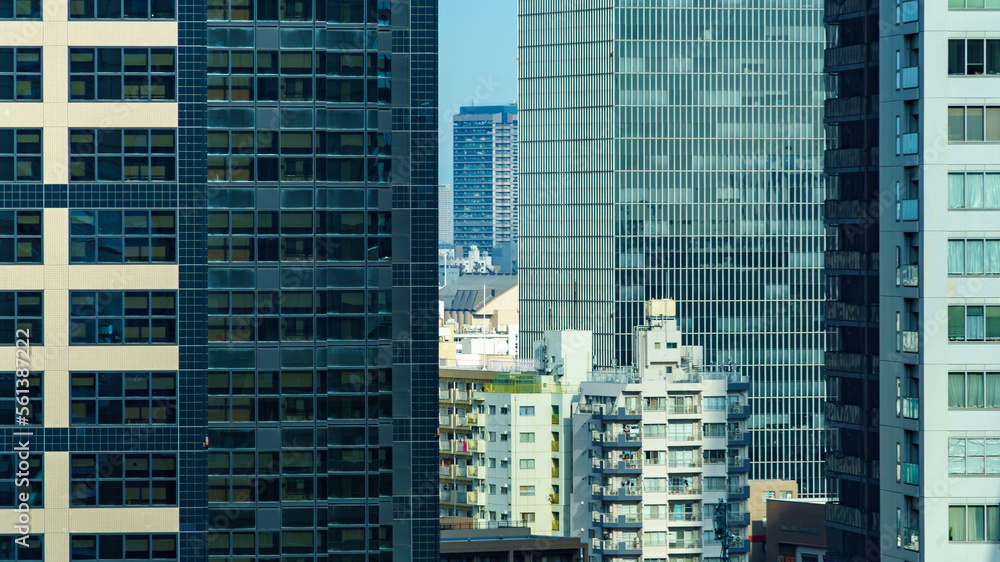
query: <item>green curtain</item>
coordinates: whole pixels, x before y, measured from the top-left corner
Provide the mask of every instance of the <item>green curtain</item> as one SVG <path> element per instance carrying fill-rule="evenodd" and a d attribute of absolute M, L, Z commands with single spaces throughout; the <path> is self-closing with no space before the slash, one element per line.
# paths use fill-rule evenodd
<path fill-rule="evenodd" d="M 983 374 L 979 373 L 969 373 L 967 376 L 967 407 L 972 408 L 981 408 L 984 406 L 983 395 L 984 388 L 983 383 Z"/>
<path fill-rule="evenodd" d="M 955 541 L 966 541 L 966 531 L 965 506 L 949 506 L 949 518 L 950 540 Z"/>
<path fill-rule="evenodd" d="M 985 378 L 986 386 L 985 407 L 990 408 L 1000 408 L 1000 373 L 986 373 Z"/>
<path fill-rule="evenodd" d="M 948 334 L 949 340 L 956 340 L 960 341 L 965 339 L 965 311 L 963 306 L 950 306 L 948 309 Z"/>

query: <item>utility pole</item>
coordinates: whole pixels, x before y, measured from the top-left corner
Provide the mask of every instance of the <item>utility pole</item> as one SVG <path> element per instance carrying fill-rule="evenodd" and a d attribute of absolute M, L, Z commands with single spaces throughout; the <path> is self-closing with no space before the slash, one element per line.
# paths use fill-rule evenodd
<path fill-rule="evenodd" d="M 729 532 L 728 525 L 728 502 L 725 498 L 720 498 L 715 508 L 714 523 L 714 527 L 715 539 L 720 541 L 722 546 L 722 550 L 720 562 L 730 562 L 730 558 L 728 552 L 732 537 Z"/>

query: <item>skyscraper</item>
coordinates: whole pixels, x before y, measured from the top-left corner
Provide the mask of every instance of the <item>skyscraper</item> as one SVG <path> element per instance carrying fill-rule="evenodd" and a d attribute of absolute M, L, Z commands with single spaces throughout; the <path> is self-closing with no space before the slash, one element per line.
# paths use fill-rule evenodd
<path fill-rule="evenodd" d="M 480 251 L 492 255 L 494 247 L 506 242 L 516 242 L 518 233 L 518 182 L 518 121 L 517 106 L 512 104 L 504 106 L 486 106 L 462 107 L 454 119 L 454 183 L 453 187 L 454 209 L 454 243 L 463 246 L 478 246 Z"/>
<path fill-rule="evenodd" d="M 12 477 L 0 487 L 8 518 L 14 516 L 15 491 L 26 493 L 36 516 L 24 547 L 10 534 L 0 537 L 0 558 L 23 559 L 302 560 L 437 560 L 436 373 L 437 3 L 429 0 L 141 1 L 23 0 L 0 7 L 0 164 L 0 303 L 7 346 L 30 337 L 30 374 L 0 372 L 6 444 L 18 443 L 17 430 L 30 430 L 31 484 L 15 488 L 13 449 L 0 454 Z M 34 392 L 27 421 L 13 419 L 15 390 L 23 378 Z"/>
<path fill-rule="evenodd" d="M 824 118 L 827 128 L 825 221 L 827 229 L 825 264 L 827 298 L 824 319 L 828 339 L 823 371 L 828 397 L 825 412 L 827 447 L 825 463 L 829 492 L 835 499 L 827 508 L 828 559 L 838 561 L 879 560 L 881 529 L 879 507 L 879 300 L 878 231 L 880 219 L 891 220 L 894 211 L 879 203 L 879 7 L 877 2 L 827 2 L 825 16 L 831 41 L 826 51 L 826 68 L 833 80 Z"/>
<path fill-rule="evenodd" d="M 450 245 L 454 243 L 454 222 L 453 189 L 447 184 L 441 184 L 438 189 L 439 211 L 438 215 L 439 219 L 439 231 L 438 238 L 439 244 L 445 244 Z"/>
<path fill-rule="evenodd" d="M 600 365 L 630 364 L 632 329 L 644 323 L 642 303 L 648 299 L 676 298 L 684 336 L 708 349 L 707 363 L 740 365 L 751 381 L 753 477 L 798 480 L 803 497 L 823 494 L 821 471 L 822 386 L 819 371 L 824 346 L 820 322 L 822 255 L 823 48 L 822 5 L 814 0 L 793 5 L 769 1 L 734 10 L 730 3 L 716 0 L 693 7 L 640 7 L 614 0 L 551 3 L 520 1 L 521 220 L 520 265 L 522 349 L 528 350 L 544 329 L 584 328 L 595 332 L 595 361 Z"/>
<path fill-rule="evenodd" d="M 1000 532 L 1000 433 L 997 422 L 1000 405 L 1000 375 L 997 371 L 1000 335 L 1000 228 L 1000 163 L 995 146 L 1000 140 L 1000 96 L 997 89 L 1000 59 L 1000 6 L 996 1 L 954 0 L 943 2 L 880 3 L 884 23 L 880 32 L 880 117 L 885 124 L 879 133 L 880 202 L 891 210 L 880 219 L 880 403 L 881 530 L 893 540 L 882 542 L 881 560 L 946 560 L 995 558 Z"/>

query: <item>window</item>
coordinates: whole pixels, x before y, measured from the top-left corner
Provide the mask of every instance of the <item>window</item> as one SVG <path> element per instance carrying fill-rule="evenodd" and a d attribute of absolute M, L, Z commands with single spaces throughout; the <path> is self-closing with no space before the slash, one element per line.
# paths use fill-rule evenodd
<path fill-rule="evenodd" d="M 43 296 L 41 291 L 0 291 L 0 333 L 5 334 L 0 337 L 0 342 L 5 340 L 8 345 L 15 345 L 17 330 L 29 330 L 32 345 L 43 345 Z M 9 394 L 13 397 L 13 391 Z"/>
<path fill-rule="evenodd" d="M 667 433 L 666 431 L 667 427 L 665 424 L 648 424 L 643 426 L 643 434 L 648 438 L 665 438 Z"/>
<path fill-rule="evenodd" d="M 652 546 L 663 545 L 667 545 L 667 531 L 648 531 L 643 533 L 644 540 L 644 544 Z"/>
<path fill-rule="evenodd" d="M 519 441 L 522 443 L 535 443 L 535 433 L 528 433 L 524 432 L 520 434 Z"/>
<path fill-rule="evenodd" d="M 103 453 L 99 454 L 72 454 L 70 458 L 71 470 L 71 506 L 176 505 L 177 464 L 176 455 L 168 454 L 129 454 Z"/>
<path fill-rule="evenodd" d="M 1000 506 L 992 505 L 972 505 L 968 506 L 949 506 L 949 540 L 958 542 L 963 541 L 969 541 L 973 542 L 984 541 L 995 542 L 1000 540 Z"/>
<path fill-rule="evenodd" d="M 489 458 L 489 468 L 496 468 L 497 466 L 496 458 Z"/>
<path fill-rule="evenodd" d="M 952 75 L 969 75 L 1000 74 L 1000 40 L 968 39 L 950 39 L 948 43 L 948 72 Z"/>
<path fill-rule="evenodd" d="M 506 415 L 510 412 L 507 411 L 509 410 L 508 406 L 504 406 L 500 408 L 500 414 L 502 415 Z"/>
<path fill-rule="evenodd" d="M 42 211 L 11 210 L 9 211 L 0 211 L 0 263 L 42 263 Z"/>
<path fill-rule="evenodd" d="M 209 211 L 208 216 L 208 260 L 212 262 L 253 262 L 255 258 L 255 215 L 253 211 Z"/>
<path fill-rule="evenodd" d="M 726 397 L 704 397 L 704 409 L 707 411 L 721 411 L 726 409 Z"/>
<path fill-rule="evenodd" d="M 950 341 L 1000 341 L 1000 306 L 948 306 L 948 336 Z"/>
<path fill-rule="evenodd" d="M 43 399 L 44 395 L 43 388 L 44 374 L 40 371 L 30 371 L 27 378 L 29 403 L 25 406 L 17 405 L 15 389 L 25 387 L 15 387 L 17 378 L 15 372 L 0 372 L 0 425 L 15 425 L 15 412 L 19 410 L 23 413 L 23 408 L 27 408 L 28 425 L 42 425 L 44 421 L 43 412 Z"/>
<path fill-rule="evenodd" d="M 535 522 L 535 512 L 521 512 L 521 522 L 531 523 Z"/>
<path fill-rule="evenodd" d="M 954 409 L 969 408 L 1000 408 L 1000 373 L 951 372 L 948 376 L 948 397 L 949 407 Z"/>
<path fill-rule="evenodd" d="M 173 181 L 176 177 L 176 156 L 175 131 L 171 129 L 70 129 L 71 154 L 70 159 L 70 181 Z"/>
<path fill-rule="evenodd" d="M 1000 107 L 966 106 L 950 106 L 948 110 L 949 141 L 956 142 L 1000 142 Z"/>
<path fill-rule="evenodd" d="M 520 490 L 519 495 L 524 496 L 535 496 L 535 486 L 530 486 L 526 485 L 524 486 L 520 486 Z"/>
<path fill-rule="evenodd" d="M 28 494 L 28 505 L 32 507 L 44 508 L 43 462 L 44 456 L 40 454 L 30 455 L 27 461 L 29 466 L 28 471 L 28 485 L 19 487 L 14 484 L 21 478 L 13 476 L 18 472 L 18 465 L 21 460 L 15 453 L 0 454 L 0 470 L 5 470 L 11 477 L 0 481 L 0 506 L 11 508 L 17 507 L 20 503 L 20 493 Z"/>
<path fill-rule="evenodd" d="M 950 209 L 1000 209 L 1000 173 L 948 173 L 948 200 Z"/>
<path fill-rule="evenodd" d="M 535 469 L 535 459 L 520 459 L 519 461 L 521 469 Z"/>
<path fill-rule="evenodd" d="M 118 372 L 102 373 L 74 372 L 70 374 L 71 384 L 71 424 L 176 424 L 176 372 Z"/>
<path fill-rule="evenodd" d="M 70 296 L 70 343 L 77 345 L 100 344 L 171 344 L 176 342 L 176 292 L 169 291 L 136 292 L 94 291 L 71 291 Z"/>
<path fill-rule="evenodd" d="M 41 155 L 42 151 L 41 129 L 0 129 L 0 181 L 40 181 L 42 177 Z"/>
<path fill-rule="evenodd" d="M 41 19 L 41 0 L 8 0 L 4 2 L 0 2 L 0 20 L 23 19 Z"/>
<path fill-rule="evenodd" d="M 726 431 L 725 424 L 717 423 L 705 423 L 704 426 L 704 437 L 726 437 Z"/>
<path fill-rule="evenodd" d="M 721 464 L 725 463 L 726 459 L 726 450 L 703 450 L 703 456 L 706 464 Z"/>
<path fill-rule="evenodd" d="M 317 308 L 315 296 L 311 291 L 209 291 L 208 296 L 208 335 L 210 341 L 250 342 L 255 341 L 283 341 L 290 342 L 311 341 L 315 338 L 341 340 L 359 340 L 365 336 L 364 316 L 339 316 L 317 324 L 313 315 Z M 381 316 L 372 316 L 369 321 L 369 333 L 384 324 Z M 357 305 L 364 308 L 363 292 L 358 291 Z M 319 308 L 324 311 L 327 303 L 325 298 L 320 300 Z"/>
<path fill-rule="evenodd" d="M 70 19 L 175 19 L 175 0 L 70 0 Z"/>
<path fill-rule="evenodd" d="M 22 535 L 0 535 L 0 560 L 25 560 L 40 561 L 44 559 L 43 535 L 35 533 L 27 536 L 27 547 L 21 546 L 14 541 Z"/>
<path fill-rule="evenodd" d="M 1000 0 L 948 0 L 948 5 L 949 9 L 1000 9 Z"/>
<path fill-rule="evenodd" d="M 317 61 L 311 50 L 287 50 L 209 49 L 208 54 L 208 96 L 211 101 L 265 101 L 308 102 L 327 99 L 327 78 L 314 78 L 314 63 L 321 63 L 324 57 L 331 74 L 335 73 L 338 55 L 329 54 Z M 295 30 L 286 30 L 282 46 L 312 46 L 312 36 L 293 35 Z M 367 59 L 373 73 L 378 61 L 387 60 L 373 53 L 369 55 L 359 55 L 362 70 Z M 376 94 L 374 83 L 371 94 Z"/>
<path fill-rule="evenodd" d="M 246 21 L 254 19 L 254 8 L 257 3 L 256 20 L 267 21 L 277 20 L 286 21 L 309 21 L 313 16 L 313 0 L 282 0 L 278 2 L 270 2 L 256 3 L 251 0 L 208 0 L 208 19 L 215 21 Z M 316 18 L 321 21 L 326 21 L 325 9 L 326 2 L 318 2 Z"/>
<path fill-rule="evenodd" d="M 643 479 L 643 487 L 645 491 L 652 492 L 660 492 L 667 491 L 666 484 L 666 478 L 647 477 Z"/>
<path fill-rule="evenodd" d="M 42 86 L 41 77 L 42 73 L 41 48 L 37 47 L 5 47 L 0 49 L 0 100 L 9 101 L 15 100 L 20 101 L 27 100 L 40 101 L 42 97 Z"/>
<path fill-rule="evenodd" d="M 949 460 L 949 474 L 1000 474 L 1000 438 L 950 438 L 948 442 Z"/>
<path fill-rule="evenodd" d="M 291 130 L 282 131 L 260 130 L 227 130 L 210 129 L 208 133 L 208 182 L 291 181 L 312 181 L 314 177 L 314 153 L 324 149 L 316 147 L 313 130 Z"/>
<path fill-rule="evenodd" d="M 151 535 L 145 534 L 73 534 L 71 538 L 71 561 L 90 560 L 100 560 L 104 562 L 124 562 L 128 560 L 162 560 L 166 561 L 178 559 L 177 540 L 176 535 L 164 534 Z"/>
<path fill-rule="evenodd" d="M 995 275 L 1000 274 L 1000 240 L 948 240 L 948 275 Z"/>
<path fill-rule="evenodd" d="M 123 100 L 164 101 L 176 99 L 175 84 L 175 50 L 167 48 L 92 48 L 72 47 L 70 51 L 70 101 L 116 101 Z"/>
<path fill-rule="evenodd" d="M 176 217 L 174 211 L 71 210 L 70 217 L 71 252 L 70 257 L 71 263 L 170 263 L 176 261 Z"/>
<path fill-rule="evenodd" d="M 252 0 L 208 0 L 207 5 L 207 19 L 211 21 L 252 21 L 254 18 L 254 8 L 255 2 Z"/>
<path fill-rule="evenodd" d="M 534 416 L 534 406 L 520 406 L 519 411 L 521 416 Z"/>
<path fill-rule="evenodd" d="M 668 431 L 669 440 L 674 441 L 691 441 L 696 439 L 697 437 L 696 427 L 694 423 L 677 422 L 669 424 Z"/>
<path fill-rule="evenodd" d="M 705 477 L 705 491 L 726 491 L 727 479 L 724 477 Z"/>
<path fill-rule="evenodd" d="M 490 405 L 489 408 L 489 415 L 496 415 L 496 406 L 494 405 Z"/>

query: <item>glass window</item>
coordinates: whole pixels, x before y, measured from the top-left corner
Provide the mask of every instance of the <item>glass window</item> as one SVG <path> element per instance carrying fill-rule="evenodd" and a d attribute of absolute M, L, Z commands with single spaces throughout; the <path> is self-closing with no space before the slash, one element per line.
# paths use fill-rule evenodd
<path fill-rule="evenodd" d="M 41 0 L 7 0 L 0 3 L 0 20 L 25 19 L 25 20 L 36 19 L 41 19 Z"/>
<path fill-rule="evenodd" d="M 21 503 L 20 494 L 28 494 L 27 504 L 32 507 L 44 508 L 43 462 L 44 456 L 40 454 L 30 455 L 28 459 L 27 481 L 19 483 L 27 485 L 21 486 L 14 485 L 21 479 L 13 477 L 19 470 L 18 465 L 21 460 L 14 453 L 0 454 L 0 470 L 7 470 L 12 477 L 0 482 L 0 506 L 7 508 L 15 508 Z"/>
<path fill-rule="evenodd" d="M 71 244 L 70 257 L 71 263 L 127 263 L 176 262 L 176 216 L 174 211 L 72 210 L 70 214 L 70 226 Z"/>
<path fill-rule="evenodd" d="M 964 307 L 958 306 L 948 306 L 948 335 L 950 341 L 965 340 L 965 311 Z"/>
<path fill-rule="evenodd" d="M 70 129 L 71 152 L 70 157 L 70 181 L 173 181 L 176 177 L 176 156 L 175 131 L 171 129 Z"/>
<path fill-rule="evenodd" d="M 70 296 L 70 343 L 74 345 L 113 344 L 172 344 L 176 342 L 176 292 L 168 291 L 138 292 L 90 291 L 71 291 Z"/>
<path fill-rule="evenodd" d="M 24 560 L 39 561 L 44 560 L 43 534 L 35 534 L 26 536 L 27 546 L 23 546 L 19 543 L 15 543 L 15 539 L 20 538 L 20 535 L 0 535 L 0 560 Z"/>
<path fill-rule="evenodd" d="M 43 400 L 44 396 L 43 387 L 44 374 L 40 371 L 30 371 L 26 378 L 28 383 L 28 391 L 27 395 L 30 399 L 27 405 L 16 404 L 16 397 L 15 388 L 25 388 L 22 383 L 16 382 L 26 377 L 17 377 L 15 372 L 0 372 L 0 425 L 15 425 L 15 414 L 26 417 L 29 425 L 42 425 L 44 421 Z"/>
<path fill-rule="evenodd" d="M 177 505 L 177 462 L 175 454 L 117 453 L 85 454 L 75 453 L 70 455 L 70 483 L 71 505 L 75 507 L 104 506 Z"/>
<path fill-rule="evenodd" d="M 8 211 L 0 211 L 0 263 L 42 263 L 42 211 L 14 210 Z"/>
<path fill-rule="evenodd" d="M 43 344 L 43 294 L 39 291 L 0 291 L 0 333 L 6 335 L 0 337 L 0 343 L 6 339 L 7 345 L 15 345 L 18 330 L 27 330 L 32 344 L 37 345 Z"/>
<path fill-rule="evenodd" d="M 168 48 L 87 48 L 75 47 L 70 49 L 70 100 L 75 101 L 114 101 L 121 100 L 168 101 L 176 99 L 175 90 L 175 50 Z"/>
<path fill-rule="evenodd" d="M 41 162 L 42 154 L 41 129 L 0 129 L 0 181 L 40 181 L 42 177 L 42 169 Z"/>
<path fill-rule="evenodd" d="M 948 129 L 949 141 L 965 141 L 966 137 L 965 132 L 965 107 L 949 107 L 948 112 Z"/>
<path fill-rule="evenodd" d="M 42 72 L 41 47 L 2 47 L 0 51 L 0 100 L 11 101 L 40 101 L 42 97 L 42 87 L 41 76 Z M 0 5 L 0 13 L 4 9 Z"/>
<path fill-rule="evenodd" d="M 176 372 L 114 372 L 108 373 L 74 372 L 70 374 L 71 380 L 71 419 L 73 424 L 176 424 Z"/>
<path fill-rule="evenodd" d="M 176 535 L 167 534 L 147 535 L 125 534 L 72 534 L 70 538 L 71 547 L 70 556 L 70 561 L 89 560 L 99 560 L 107 562 L 123 562 L 130 560 L 170 561 L 178 559 Z"/>
<path fill-rule="evenodd" d="M 70 0 L 70 19 L 175 19 L 176 5 L 175 0 Z"/>

